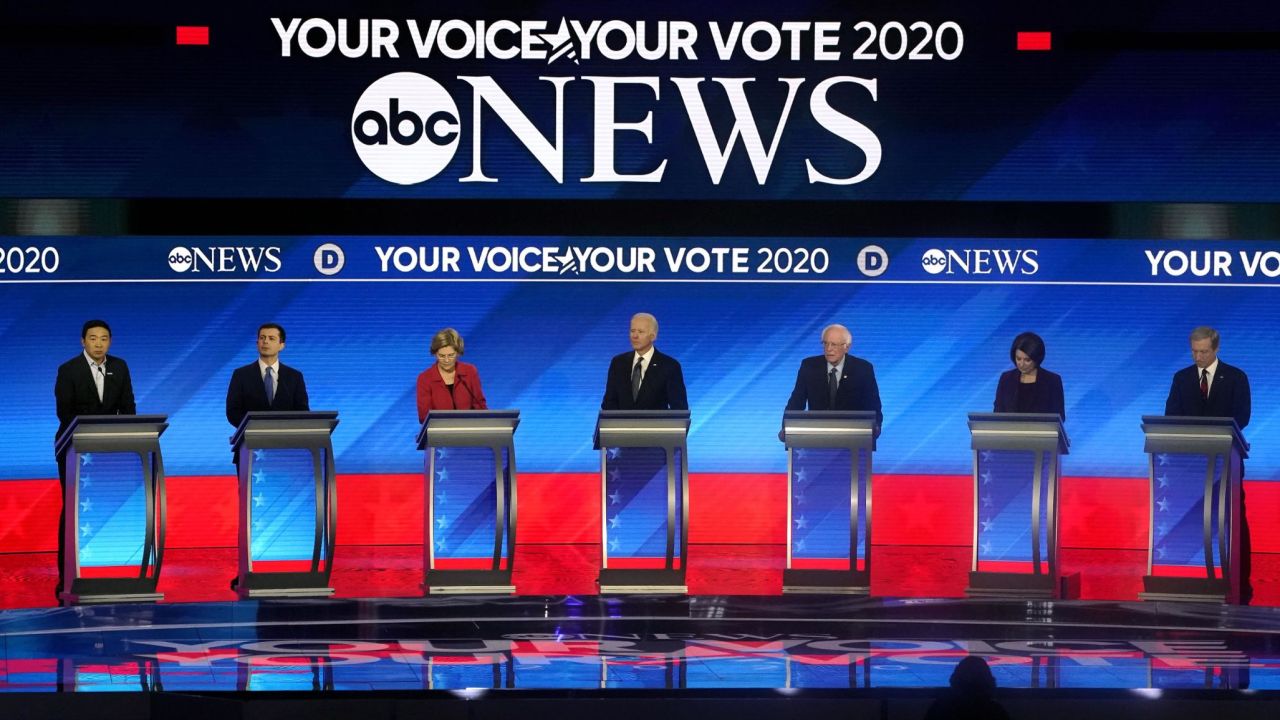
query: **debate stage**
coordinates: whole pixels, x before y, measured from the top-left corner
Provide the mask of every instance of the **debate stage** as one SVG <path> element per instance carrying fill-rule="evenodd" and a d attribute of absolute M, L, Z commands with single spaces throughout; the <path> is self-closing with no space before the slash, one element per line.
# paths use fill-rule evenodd
<path fill-rule="evenodd" d="M 109 716 L 118 718 L 331 717 L 393 718 L 398 717 L 493 718 L 528 714 L 545 717 L 770 717 L 919 718 L 962 656 L 985 656 L 1000 686 L 997 697 L 1014 718 L 1069 717 L 1086 711 L 1093 717 L 1275 717 L 1280 708 L 1280 611 L 1195 604 L 769 596 L 557 596 L 286 600 L 10 610 L 0 615 L 0 714 L 9 718 Z"/>

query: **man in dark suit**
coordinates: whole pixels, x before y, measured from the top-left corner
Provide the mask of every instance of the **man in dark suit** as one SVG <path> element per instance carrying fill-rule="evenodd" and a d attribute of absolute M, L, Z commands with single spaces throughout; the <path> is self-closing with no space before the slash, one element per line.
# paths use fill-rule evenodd
<path fill-rule="evenodd" d="M 1220 335 L 1214 328 L 1203 326 L 1194 329 L 1190 336 L 1193 365 L 1177 371 L 1174 376 L 1166 403 L 1165 416 L 1232 417 L 1242 431 L 1249 423 L 1251 412 L 1251 394 L 1247 375 L 1240 369 L 1220 361 L 1217 356 L 1220 342 Z M 1244 489 L 1241 485 L 1241 542 L 1240 555 L 1241 603 L 1248 604 L 1252 599 L 1251 572 L 1251 542 L 1247 516 L 1244 510 Z"/>
<path fill-rule="evenodd" d="M 688 410 L 688 404 L 681 366 L 675 359 L 656 350 L 653 346 L 658 330 L 657 318 L 647 313 L 638 313 L 632 317 L 630 327 L 630 340 L 633 351 L 615 356 L 610 363 L 601 408 L 605 410 Z"/>
<path fill-rule="evenodd" d="M 226 402 L 226 417 L 232 426 L 238 427 L 246 413 L 257 411 L 309 411 L 309 401 L 302 372 L 279 363 L 278 354 L 284 349 L 286 333 L 281 325 L 274 323 L 265 323 L 259 327 L 257 340 L 258 360 L 234 371 L 229 384 Z"/>
<path fill-rule="evenodd" d="M 851 332 L 842 325 L 832 324 L 823 329 L 822 336 L 823 354 L 806 358 L 801 362 L 794 388 L 786 406 L 786 411 L 810 410 L 817 411 L 874 411 L 876 415 L 876 433 L 878 437 L 882 420 L 882 407 L 873 366 L 865 360 L 847 354 L 852 342 Z"/>
<path fill-rule="evenodd" d="M 136 406 L 128 367 L 124 360 L 107 354 L 112 339 L 110 327 L 105 321 L 95 319 L 85 322 L 82 327 L 82 353 L 64 363 L 58 368 L 54 390 L 59 425 L 55 437 L 55 442 L 76 417 L 82 415 L 136 415 Z M 59 515 L 57 559 L 59 578 L 55 593 L 59 598 L 64 585 L 65 525 L 66 510 L 65 505 Z M 66 472 L 66 452 L 56 454 L 60 484 L 65 498 Z"/>

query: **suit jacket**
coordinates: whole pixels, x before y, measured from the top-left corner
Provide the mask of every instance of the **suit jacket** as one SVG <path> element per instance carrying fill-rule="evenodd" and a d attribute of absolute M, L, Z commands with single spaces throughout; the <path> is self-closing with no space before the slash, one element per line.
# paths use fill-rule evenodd
<path fill-rule="evenodd" d="M 1040 367 L 1037 372 L 1037 380 L 1023 388 L 1023 392 L 1030 393 L 1031 407 L 1023 411 L 1017 410 L 1017 404 L 1021 373 L 1016 367 L 1001 374 L 995 397 L 993 411 L 1000 413 L 1025 412 L 1058 414 L 1065 422 L 1065 405 L 1062 381 L 1060 375 Z"/>
<path fill-rule="evenodd" d="M 263 379 L 259 371 L 258 360 L 234 371 L 229 384 L 226 402 L 226 416 L 231 425 L 238 427 L 246 413 L 257 411 L 309 411 L 309 401 L 302 372 L 279 363 L 279 371 L 272 404 L 268 404 Z"/>
<path fill-rule="evenodd" d="M 85 355 L 82 353 L 59 366 L 54 387 L 57 414 L 59 422 L 55 440 L 78 415 L 136 415 L 136 407 L 129 370 L 124 360 L 108 354 L 106 358 L 103 398 L 99 400 L 91 369 Z"/>
<path fill-rule="evenodd" d="M 1219 360 L 1217 369 L 1213 378 L 1208 399 L 1201 399 L 1198 368 L 1194 364 L 1175 373 L 1166 403 L 1165 416 L 1233 417 L 1240 429 L 1245 428 L 1250 420 L 1251 408 L 1251 395 L 1247 376 L 1243 371 Z"/>
<path fill-rule="evenodd" d="M 822 411 L 875 411 L 877 429 L 882 424 L 882 406 L 872 364 L 865 360 L 846 354 L 844 362 L 843 373 L 838 384 L 834 407 L 830 403 L 828 393 L 828 363 L 823 355 L 805 358 L 801 363 L 794 388 L 786 406 L 787 411 L 807 410 Z"/>
<path fill-rule="evenodd" d="M 438 365 L 434 364 L 418 375 L 416 392 L 419 423 L 424 421 L 427 413 L 431 410 L 454 410 L 487 409 L 487 405 L 476 366 L 459 361 L 456 364 L 454 386 L 452 394 L 445 384 L 439 370 Z"/>
<path fill-rule="evenodd" d="M 614 356 L 609 366 L 601 410 L 688 410 L 688 401 L 681 366 L 675 359 L 660 352 L 655 348 L 636 398 L 632 398 L 631 377 L 635 352 L 630 351 Z"/>

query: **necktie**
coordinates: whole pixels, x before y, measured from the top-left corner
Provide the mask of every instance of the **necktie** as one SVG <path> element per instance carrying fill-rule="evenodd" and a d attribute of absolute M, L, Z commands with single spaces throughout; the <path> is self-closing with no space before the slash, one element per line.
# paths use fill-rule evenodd
<path fill-rule="evenodd" d="M 828 409 L 834 410 L 838 386 L 837 371 L 835 367 L 829 369 L 828 382 L 828 392 L 829 398 Z"/>
<path fill-rule="evenodd" d="M 1207 375 L 1207 369 L 1201 369 L 1200 386 L 1200 393 L 1203 400 L 1207 400 L 1209 392 L 1209 387 Z"/>
<path fill-rule="evenodd" d="M 643 358 L 638 358 L 631 374 L 631 382 L 633 402 L 637 399 L 642 380 L 642 370 Z"/>
<path fill-rule="evenodd" d="M 99 400 L 100 402 L 104 402 L 105 378 L 105 373 L 102 365 L 94 365 L 97 374 L 96 383 Z"/>
<path fill-rule="evenodd" d="M 272 405 L 274 400 L 275 386 L 273 379 L 273 372 L 272 368 L 268 367 L 264 375 L 264 384 L 268 406 Z"/>

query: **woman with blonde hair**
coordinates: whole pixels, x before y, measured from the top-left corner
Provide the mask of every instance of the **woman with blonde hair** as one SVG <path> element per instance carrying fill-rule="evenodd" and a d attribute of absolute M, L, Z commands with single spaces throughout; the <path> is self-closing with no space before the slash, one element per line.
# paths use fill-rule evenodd
<path fill-rule="evenodd" d="M 428 412 L 432 410 L 453 410 L 488 409 L 477 370 L 473 365 L 458 360 L 464 351 L 464 341 L 453 328 L 446 328 L 433 335 L 429 350 L 437 362 L 419 374 L 417 381 L 417 406 L 419 423 L 423 422 Z"/>

